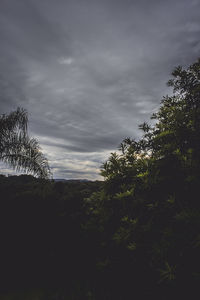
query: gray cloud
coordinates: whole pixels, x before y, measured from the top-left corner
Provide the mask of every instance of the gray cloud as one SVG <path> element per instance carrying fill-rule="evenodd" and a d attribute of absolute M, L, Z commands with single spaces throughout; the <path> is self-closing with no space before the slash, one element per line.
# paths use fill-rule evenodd
<path fill-rule="evenodd" d="M 128 136 L 139 138 L 138 124 L 148 120 L 150 116 L 159 106 L 160 101 L 165 94 L 171 92 L 166 86 L 166 82 L 170 77 L 170 73 L 175 66 L 180 64 L 185 66 L 191 63 L 199 56 L 200 48 L 200 0 L 189 1 L 181 0 L 170 1 L 144 0 L 139 1 L 89 0 L 60 0 L 56 1 L 50 0 L 1 0 L 0 7 L 0 113 L 4 113 L 14 109 L 18 106 L 22 106 L 28 110 L 29 114 L 31 134 L 38 138 L 45 153 L 49 159 L 55 177 L 74 178 L 98 178 L 99 166 L 108 156 L 110 152 L 115 150 L 122 139 Z"/>

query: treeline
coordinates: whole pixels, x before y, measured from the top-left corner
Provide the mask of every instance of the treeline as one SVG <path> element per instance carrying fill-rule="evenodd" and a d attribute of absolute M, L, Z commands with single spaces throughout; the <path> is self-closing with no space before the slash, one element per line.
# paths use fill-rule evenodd
<path fill-rule="evenodd" d="M 199 196 L 200 174 L 200 59 L 187 69 L 179 67 L 174 70 L 172 79 L 168 83 L 174 90 L 173 95 L 164 97 L 157 113 L 153 115 L 151 125 L 145 123 L 139 126 L 144 134 L 140 140 L 125 139 L 116 153 L 112 153 L 109 159 L 102 167 L 102 172 L 105 182 L 63 183 L 54 183 L 50 181 L 29 177 L 1 178 L 1 232 L 1 273 L 3 277 L 4 286 L 22 286 L 26 285 L 41 287 L 49 291 L 49 286 L 60 292 L 61 299 L 91 299 L 95 300 L 120 299 L 194 299 L 200 296 L 199 288 L 200 280 L 200 201 Z"/>

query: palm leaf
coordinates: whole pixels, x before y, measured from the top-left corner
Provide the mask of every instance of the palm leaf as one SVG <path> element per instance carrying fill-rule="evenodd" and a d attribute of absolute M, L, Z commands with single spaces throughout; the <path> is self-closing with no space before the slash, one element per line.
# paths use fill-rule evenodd
<path fill-rule="evenodd" d="M 51 174 L 47 159 L 45 157 L 42 153 L 39 144 L 37 140 L 33 138 L 29 138 L 27 131 L 27 125 L 28 121 L 27 112 L 23 109 L 19 108 L 13 112 L 8 115 L 4 115 L 0 116 L 0 160 L 6 163 L 17 171 L 24 171 L 43 178 L 50 178 Z"/>

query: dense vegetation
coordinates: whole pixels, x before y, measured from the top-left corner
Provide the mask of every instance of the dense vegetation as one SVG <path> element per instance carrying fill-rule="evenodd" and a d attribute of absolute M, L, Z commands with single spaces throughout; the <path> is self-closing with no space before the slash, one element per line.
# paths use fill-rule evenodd
<path fill-rule="evenodd" d="M 200 173 L 200 59 L 187 69 L 179 67 L 174 70 L 172 79 L 168 84 L 174 88 L 174 95 L 165 97 L 158 112 L 152 116 L 152 126 L 145 123 L 139 126 L 143 133 L 141 140 L 124 139 L 117 153 L 112 153 L 108 161 L 101 167 L 105 182 L 70 183 L 52 182 L 27 176 L 0 178 L 1 202 L 1 243 L 0 256 L 1 262 L 2 288 L 37 287 L 52 292 L 48 297 L 48 291 L 42 299 L 51 299 L 52 294 L 58 292 L 65 299 L 150 299 L 171 299 L 194 298 L 199 296 L 200 272 L 200 208 L 199 195 Z"/>
<path fill-rule="evenodd" d="M 0 275 L 1 279 L 0 284 L 1 293 L 18 290 L 23 290 L 35 288 L 40 288 L 47 289 L 52 288 L 56 290 L 66 286 L 69 294 L 73 292 L 82 284 L 82 279 L 87 275 L 87 261 L 85 258 L 87 249 L 82 232 L 82 224 L 85 220 L 83 199 L 89 197 L 92 192 L 99 190 L 102 184 L 101 182 L 81 182 L 76 181 L 56 182 L 35 178 L 29 175 L 13 176 L 7 177 L 0 175 L 0 191 L 1 195 L 0 206 L 0 234 L 1 238 L 0 257 Z"/>

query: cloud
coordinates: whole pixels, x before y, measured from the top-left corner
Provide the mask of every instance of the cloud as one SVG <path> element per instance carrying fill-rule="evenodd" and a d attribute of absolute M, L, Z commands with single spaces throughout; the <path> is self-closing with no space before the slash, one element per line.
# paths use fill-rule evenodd
<path fill-rule="evenodd" d="M 74 62 L 73 58 L 69 57 L 62 57 L 58 59 L 59 64 L 64 65 L 69 65 L 73 63 Z"/>
<path fill-rule="evenodd" d="M 170 77 L 170 73 L 175 66 L 180 64 L 185 66 L 193 62 L 199 56 L 200 44 L 199 34 L 200 26 L 199 12 L 200 8 L 200 1 L 177 0 L 173 1 L 143 0 L 139 1 L 89 0 L 79 1 L 27 0 L 9 1 L 1 0 L 0 9 L 0 113 L 6 113 L 21 105 L 29 111 L 30 131 L 32 135 L 37 137 L 53 169 L 54 176 L 72 178 L 99 178 L 98 171 L 102 161 L 106 159 L 111 151 L 115 150 L 124 137 L 130 136 L 134 138 L 139 138 L 138 124 L 148 120 L 151 114 L 159 107 L 160 101 L 164 95 L 172 91 L 166 87 L 166 82 Z M 58 163 L 62 156 L 63 164 Z"/>

